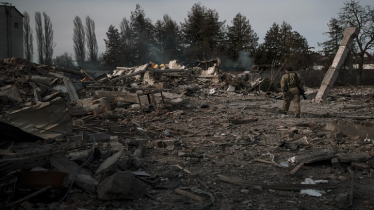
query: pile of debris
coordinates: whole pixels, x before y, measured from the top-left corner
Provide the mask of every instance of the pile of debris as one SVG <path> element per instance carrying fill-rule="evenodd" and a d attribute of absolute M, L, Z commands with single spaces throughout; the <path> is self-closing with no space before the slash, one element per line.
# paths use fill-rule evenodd
<path fill-rule="evenodd" d="M 94 75 L 80 68 L 80 71 L 33 64 L 13 57 L 1 63 L 0 77 L 2 82 L 0 88 L 0 130 L 2 135 L 0 143 L 0 183 L 1 209 L 182 209 L 201 209 L 210 207 L 216 209 L 251 209 L 288 208 L 291 202 L 297 208 L 345 208 L 354 204 L 359 209 L 366 209 L 373 204 L 370 194 L 360 187 L 369 187 L 374 173 L 372 118 L 370 87 L 351 90 L 341 87 L 334 89 L 325 104 L 317 106 L 309 100 L 302 101 L 302 118 L 296 119 L 277 113 L 282 104 L 276 92 L 267 92 L 276 89 L 273 79 L 260 78 L 257 73 L 247 72 L 236 73 L 222 72 L 217 59 L 184 66 L 175 61 L 162 65 L 151 63 L 129 68 L 120 66 L 111 74 Z M 308 88 L 309 95 L 315 95 L 317 90 Z M 23 72 L 16 76 L 14 72 Z"/>
<path fill-rule="evenodd" d="M 100 200 L 125 199 L 137 199 L 145 196 L 147 186 L 133 177 L 138 176 L 150 176 L 142 171 L 128 172 L 129 169 L 144 169 L 143 151 L 146 146 L 150 148 L 159 143 L 151 141 L 160 138 L 164 138 L 181 131 L 161 130 L 162 134 L 147 132 L 144 122 L 134 120 L 134 116 L 152 111 L 156 115 L 164 115 L 166 110 L 171 111 L 179 106 L 189 107 L 185 96 L 193 96 L 200 93 L 213 95 L 228 88 L 228 91 L 242 90 L 249 90 L 252 86 L 247 81 L 249 72 L 239 76 L 220 72 L 220 59 L 199 62 L 193 67 L 182 66 L 175 60 L 166 65 L 150 63 L 131 68 L 119 67 L 111 74 L 94 75 L 82 69 L 79 71 L 36 64 L 14 57 L 0 61 L 0 113 L 2 136 L 0 156 L 1 174 L 6 175 L 3 179 L 12 180 L 8 183 L 1 184 L 2 199 L 2 207 L 13 207 L 27 200 L 37 200 L 55 205 L 60 204 L 74 184 L 90 194 L 97 194 Z M 200 68 L 209 64 L 213 65 L 205 69 Z"/>

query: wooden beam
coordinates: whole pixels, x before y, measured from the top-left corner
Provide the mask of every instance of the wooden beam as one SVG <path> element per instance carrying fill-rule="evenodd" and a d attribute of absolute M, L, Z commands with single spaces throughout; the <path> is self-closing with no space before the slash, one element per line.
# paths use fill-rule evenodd
<path fill-rule="evenodd" d="M 71 102 L 75 102 L 75 101 L 79 100 L 79 97 L 73 84 L 71 80 L 66 78 L 63 78 L 64 83 L 71 101 Z"/>

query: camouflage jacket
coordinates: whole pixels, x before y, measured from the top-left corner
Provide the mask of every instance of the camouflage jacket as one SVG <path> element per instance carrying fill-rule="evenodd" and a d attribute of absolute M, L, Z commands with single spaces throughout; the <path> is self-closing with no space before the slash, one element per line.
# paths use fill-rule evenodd
<path fill-rule="evenodd" d="M 284 92 L 288 92 L 289 89 L 297 87 L 297 82 L 299 85 L 299 87 L 303 88 L 304 83 L 302 78 L 299 73 L 290 72 L 288 73 L 283 75 L 281 79 L 281 91 Z M 295 76 L 297 73 L 297 77 Z"/>

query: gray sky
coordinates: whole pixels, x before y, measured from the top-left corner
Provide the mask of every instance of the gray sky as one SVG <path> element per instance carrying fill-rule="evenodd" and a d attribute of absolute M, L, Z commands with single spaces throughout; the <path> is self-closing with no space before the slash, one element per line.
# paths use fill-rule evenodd
<path fill-rule="evenodd" d="M 88 15 L 95 21 L 96 29 L 96 35 L 100 54 L 105 51 L 105 45 L 103 39 L 105 39 L 107 30 L 111 24 L 119 28 L 120 21 L 125 17 L 129 19 L 131 12 L 135 10 L 136 4 L 140 4 L 147 16 L 151 19 L 153 24 L 167 14 L 178 23 L 183 22 L 191 8 L 194 4 L 199 2 L 204 6 L 210 9 L 215 9 L 218 13 L 221 21 L 226 20 L 226 25 L 231 25 L 231 21 L 235 16 L 239 12 L 248 18 L 253 29 L 258 35 L 261 44 L 265 35 L 275 21 L 280 24 L 285 21 L 291 25 L 293 30 L 297 31 L 306 38 L 310 46 L 315 48 L 315 50 L 320 50 L 316 43 L 325 41 L 327 37 L 321 33 L 328 31 L 327 23 L 333 17 L 337 17 L 346 0 L 229 0 L 184 0 L 182 1 L 172 0 L 76 0 L 3 0 L 10 3 L 18 9 L 22 14 L 26 10 L 31 17 L 31 26 L 34 31 L 35 38 L 35 20 L 34 15 L 36 11 L 45 12 L 50 16 L 54 32 L 54 41 L 57 45 L 54 49 L 54 57 L 66 52 L 74 55 L 72 35 L 73 35 L 73 19 L 78 15 L 83 20 Z M 374 0 L 361 0 L 361 5 L 369 5 L 374 6 Z M 36 43 L 34 43 L 34 49 L 36 49 Z"/>

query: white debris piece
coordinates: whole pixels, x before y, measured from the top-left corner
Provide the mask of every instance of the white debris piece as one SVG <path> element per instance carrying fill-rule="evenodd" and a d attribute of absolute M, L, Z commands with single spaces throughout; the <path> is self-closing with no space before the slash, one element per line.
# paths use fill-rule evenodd
<path fill-rule="evenodd" d="M 209 94 L 212 95 L 216 93 L 216 90 L 213 88 L 209 90 Z"/>
<path fill-rule="evenodd" d="M 310 189 L 304 189 L 300 191 L 300 194 L 304 194 L 316 197 L 319 197 L 323 195 L 321 194 L 326 194 L 326 192 L 322 190 Z M 321 183 L 325 183 L 328 181 L 326 180 L 320 180 L 314 181 L 314 180 L 309 178 L 305 178 L 305 181 L 300 184 L 312 184 Z"/>
<path fill-rule="evenodd" d="M 232 86 L 230 85 L 227 90 L 227 92 L 234 92 L 236 88 L 234 87 L 236 86 Z"/>

